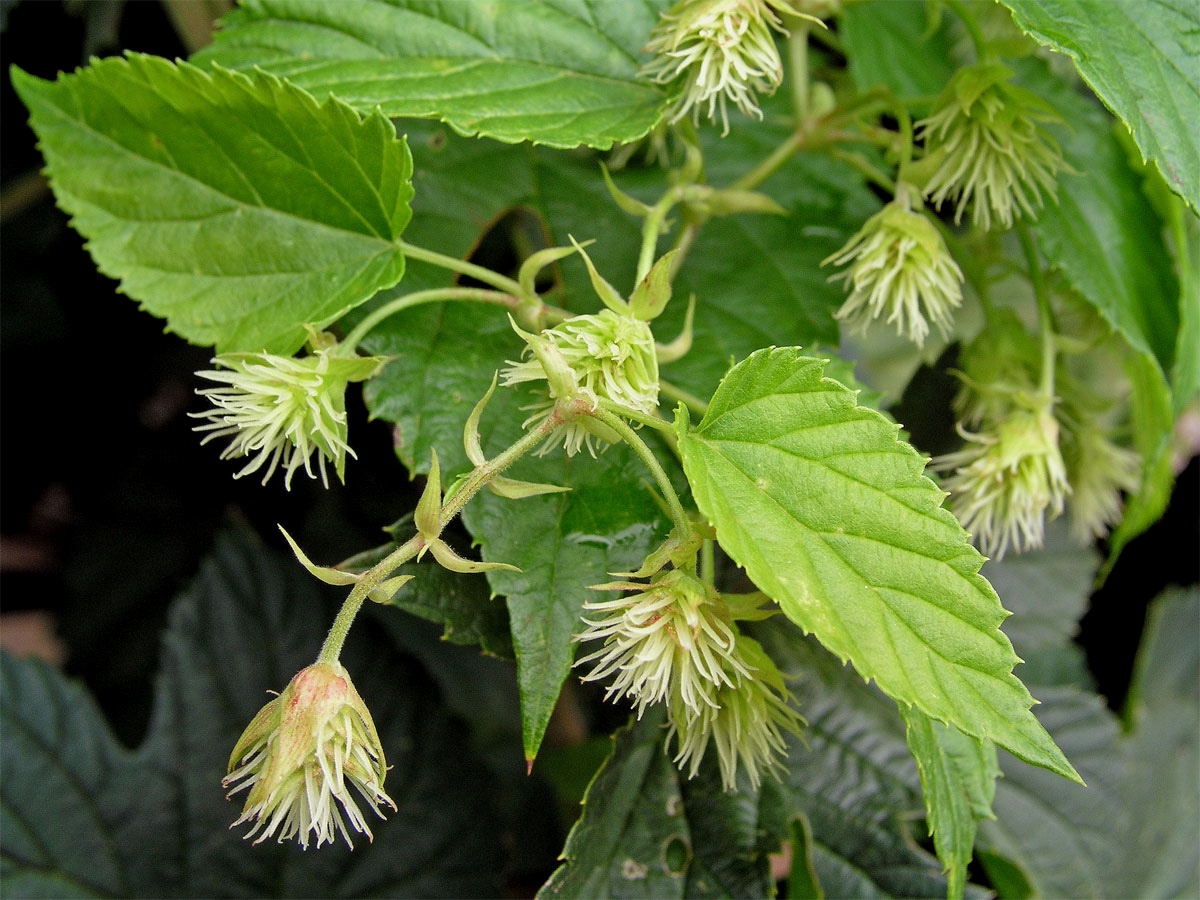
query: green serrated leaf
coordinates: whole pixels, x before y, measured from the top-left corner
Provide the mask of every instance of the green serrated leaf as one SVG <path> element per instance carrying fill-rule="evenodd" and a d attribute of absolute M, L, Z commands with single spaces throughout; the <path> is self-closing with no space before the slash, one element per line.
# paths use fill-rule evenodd
<path fill-rule="evenodd" d="M 662 714 L 657 710 L 638 721 L 634 721 L 616 733 L 612 753 L 589 787 L 584 797 L 582 817 L 572 828 L 560 858 L 564 861 L 538 893 L 539 898 L 683 898 L 686 881 L 684 877 L 691 860 L 692 841 L 679 784 L 679 774 L 662 748 Z M 679 844 L 684 854 L 681 865 L 669 866 L 666 851 L 669 844 Z"/>
<path fill-rule="evenodd" d="M 926 461 L 896 437 L 897 427 L 875 411 L 857 407 L 852 391 L 822 375 L 823 361 L 802 357 L 796 348 L 758 351 L 733 369 L 720 385 L 701 424 L 679 436 L 684 468 L 701 511 L 714 524 L 721 545 L 788 617 L 896 699 L 978 738 L 992 740 L 1029 762 L 1076 780 L 1078 775 L 1029 711 L 1033 699 L 1011 670 L 1018 659 L 998 626 L 1006 615 L 989 583 L 977 573 L 984 560 L 952 515 L 940 507 L 944 494 L 921 473 Z"/>
<path fill-rule="evenodd" d="M 217 345 L 217 349 L 293 353 L 306 340 L 305 323 L 322 328 L 378 291 L 401 280 L 405 261 L 396 241 L 409 219 L 411 158 L 387 118 L 375 111 L 364 118 L 333 98 L 321 105 L 300 89 L 261 72 L 250 77 L 218 69 L 208 70 L 132 53 L 127 58 L 109 58 L 48 83 L 14 69 L 12 83 L 30 110 L 57 199 L 83 237 L 102 272 L 121 281 L 122 290 L 192 343 Z"/>
<path fill-rule="evenodd" d="M 595 776 L 584 797 L 581 816 L 572 829 L 561 857 L 564 862 L 537 895 L 541 898 L 730 898 L 770 896 L 773 886 L 767 856 L 781 844 L 775 823 L 767 823 L 771 805 L 778 802 L 778 785 L 764 785 L 760 792 L 745 783 L 737 793 L 724 792 L 715 759 L 708 759 L 695 779 L 684 779 L 664 749 L 665 732 L 661 710 L 656 707 L 641 720 L 634 720 L 617 732 L 611 755 Z"/>
<path fill-rule="evenodd" d="M 921 812 L 921 788 L 917 770 L 906 744 L 904 727 L 895 703 L 855 674 L 811 638 L 802 637 L 792 625 L 778 618 L 754 626 L 754 632 L 794 686 L 798 706 L 808 719 L 803 742 L 791 739 L 782 788 L 787 818 L 803 815 L 811 825 L 810 853 L 812 873 L 825 897 L 945 897 L 948 885 L 935 858 L 917 847 L 903 823 Z M 988 896 L 981 889 L 969 884 L 965 895 L 976 898 Z"/>
<path fill-rule="evenodd" d="M 1066 126 L 1055 131 L 1066 161 L 1074 170 L 1059 173 L 1057 199 L 1040 210 L 1034 228 L 1047 263 L 1061 270 L 1071 284 L 1134 349 L 1153 354 L 1164 372 L 1171 371 L 1179 328 L 1179 286 L 1162 235 L 1163 223 L 1145 193 L 1113 129 L 1115 125 L 1102 108 L 1050 74 L 1043 60 L 1030 60 L 1016 66 L 1019 82 L 1046 100 L 1066 121 Z"/>
<path fill-rule="evenodd" d="M 981 823 L 980 840 L 989 860 L 997 858 L 1018 870 L 1032 886 L 1034 896 L 1167 898 L 1194 896 L 1200 888 L 1200 803 L 1195 774 L 1200 768 L 1200 708 L 1195 695 L 1196 678 L 1200 677 L 1200 644 L 1195 637 L 1200 615 L 1200 595 L 1192 591 L 1168 591 L 1151 606 L 1129 698 L 1129 734 L 1122 735 L 1118 721 L 1099 697 L 1069 688 L 1041 689 L 1045 701 L 1039 709 L 1046 726 L 1076 762 L 1090 785 L 1086 792 L 1001 756 L 1004 778 L 998 782 L 995 806 L 997 821 Z"/>
<path fill-rule="evenodd" d="M 1142 458 L 1141 482 L 1136 491 L 1127 498 L 1124 515 L 1120 524 L 1109 538 L 1109 555 L 1101 572 L 1101 577 L 1106 577 L 1123 549 L 1132 539 L 1142 533 L 1161 517 L 1169 503 L 1175 479 L 1173 464 L 1173 438 L 1175 421 L 1170 390 L 1157 361 L 1147 353 L 1132 353 L 1127 356 L 1125 370 L 1130 383 L 1130 409 L 1134 444 Z"/>
<path fill-rule="evenodd" d="M 948 874 L 948 897 L 952 900 L 963 897 L 967 875 L 967 867 L 972 860 L 978 819 L 994 818 L 991 807 L 994 798 L 995 780 L 999 772 L 994 748 L 958 731 L 935 722 L 914 708 L 901 706 L 900 711 L 906 725 L 907 743 L 920 772 L 928 822 L 938 856 Z"/>
<path fill-rule="evenodd" d="M 503 4 L 426 2 L 422 0 L 357 0 L 332 4 L 313 0 L 251 0 L 223 20 L 214 45 L 196 56 L 239 70 L 260 66 L 320 96 L 330 92 L 365 113 L 377 109 L 391 117 L 428 117 L 442 119 L 463 135 L 480 135 L 508 142 L 531 141 L 564 148 L 581 144 L 606 149 L 615 141 L 636 141 L 657 125 L 670 98 L 666 89 L 638 76 L 641 50 L 666 3 L 611 4 L 598 0 L 507 0 Z"/>
<path fill-rule="evenodd" d="M 1002 0 L 1011 10 L 1018 26 L 1041 44 L 1071 57 L 1084 80 L 1131 131 L 1144 159 L 1153 159 L 1170 185 L 1196 211 L 1200 211 L 1200 156 L 1194 131 L 1200 118 L 1200 69 L 1195 62 L 1200 53 L 1200 11 L 1194 3 L 1174 3 L 1157 0 Z"/>
<path fill-rule="evenodd" d="M 1001 560 L 990 560 L 981 571 L 993 586 L 1005 607 L 1013 612 L 1003 628 L 1024 663 L 1015 670 L 1026 684 L 1080 687 L 1092 690 L 1093 682 L 1083 649 L 1072 640 L 1079 630 L 1079 621 L 1086 612 L 1101 558 L 1093 547 L 1082 547 L 1069 536 L 1066 522 L 1062 518 L 1047 524 L 1044 547 L 1036 550 L 1008 555 Z"/>
<path fill-rule="evenodd" d="M 391 765 L 387 785 L 400 807 L 386 822 L 372 823 L 375 841 L 351 851 L 337 845 L 304 855 L 293 846 L 253 845 L 228 829 L 241 804 L 227 802 L 219 785 L 230 748 L 272 689 L 279 690 L 298 669 L 311 662 L 331 615 L 309 577 L 294 563 L 243 537 L 223 539 L 191 588 L 172 608 L 149 735 L 134 754 L 117 747 L 90 698 L 44 665 L 0 656 L 0 710 L 4 726 L 0 861 L 6 895 L 135 897 L 392 896 L 496 896 L 497 834 L 486 803 L 479 802 L 487 784 L 462 728 L 448 716 L 427 677 L 368 623 L 352 642 L 345 660 L 376 722 Z"/>

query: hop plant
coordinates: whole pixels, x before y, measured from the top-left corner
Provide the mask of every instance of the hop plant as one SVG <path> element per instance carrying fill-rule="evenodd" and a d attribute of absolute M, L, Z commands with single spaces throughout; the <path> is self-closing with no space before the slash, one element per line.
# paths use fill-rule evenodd
<path fill-rule="evenodd" d="M 945 338 L 949 333 L 952 311 L 962 304 L 962 272 L 950 254 L 940 233 L 921 211 L 922 204 L 915 188 L 902 182 L 897 189 L 895 199 L 867 221 L 843 248 L 821 263 L 848 267 L 844 272 L 832 276 L 830 280 L 842 280 L 851 287 L 851 294 L 835 315 L 850 327 L 864 332 L 871 321 L 886 316 L 887 324 L 895 323 L 898 334 L 906 334 L 921 347 L 929 331 L 928 319 L 933 322 Z"/>
<path fill-rule="evenodd" d="M 783 68 L 771 29 L 787 34 L 779 13 L 820 21 L 781 0 L 683 0 L 662 16 L 644 49 L 655 57 L 641 72 L 662 84 L 684 79 L 684 88 L 670 115 L 670 121 L 678 121 L 691 111 L 698 122 L 701 112 L 714 121 L 719 111 L 724 133 L 729 133 L 727 102 L 731 102 L 746 115 L 762 118 L 756 92 L 773 93 L 783 81 Z"/>
<path fill-rule="evenodd" d="M 1039 395 L 1018 397 L 1008 415 L 984 431 L 974 433 L 959 429 L 968 444 L 961 450 L 941 457 L 934 463 L 937 470 L 953 472 L 942 484 L 951 495 L 950 506 L 965 528 L 975 536 L 983 552 L 1001 559 L 1011 545 L 1018 552 L 1042 546 L 1046 513 L 1055 518 L 1062 513 L 1066 496 L 1071 490 L 1059 444 L 1059 426 L 1051 410 L 1052 400 Z"/>
<path fill-rule="evenodd" d="M 777 773 L 782 767 L 780 760 L 787 752 L 785 732 L 798 734 L 805 720 L 789 705 L 791 696 L 777 667 L 756 641 L 740 634 L 737 639 L 737 653 L 754 671 L 753 677 L 740 679 L 736 685 L 726 684 L 717 690 L 714 704 L 695 711 L 673 698 L 670 708 L 670 730 L 668 739 L 676 739 L 676 754 L 674 760 L 681 770 L 687 768 L 689 779 L 697 774 L 710 741 L 716 746 L 723 788 L 727 791 L 736 790 L 738 765 L 745 769 L 754 789 L 758 788 L 763 773 Z"/>
<path fill-rule="evenodd" d="M 939 208 L 947 199 L 956 198 L 955 221 L 959 223 L 968 204 L 973 206 L 973 223 L 990 230 L 994 220 L 1007 229 L 1022 215 L 1033 217 L 1043 202 L 1042 193 L 1056 194 L 1056 173 L 1065 165 L 1060 148 L 1039 123 L 1060 120 L 1053 110 L 1034 94 L 1008 82 L 1013 72 L 1000 64 L 983 64 L 959 70 L 935 103 L 929 117 L 918 122 L 918 137 L 924 140 L 927 154 L 920 167 L 932 172 L 924 188 L 926 196 Z"/>
<path fill-rule="evenodd" d="M 575 639 L 581 641 L 604 640 L 603 647 L 577 661 L 576 666 L 598 663 L 583 681 L 598 681 L 617 674 L 605 698 L 630 696 L 640 718 L 648 706 L 675 697 L 693 716 L 718 705 L 713 695 L 722 687 L 734 687 L 738 678 L 750 676 L 751 671 L 738 654 L 736 632 L 723 602 L 695 576 L 674 569 L 648 585 L 620 581 L 595 587 L 599 590 L 633 592 L 618 599 L 586 602 L 583 609 L 600 614 L 583 620 L 588 628 Z"/>
<path fill-rule="evenodd" d="M 231 788 L 229 796 L 249 788 L 242 814 L 233 824 L 255 823 L 245 837 L 259 843 L 274 835 L 279 843 L 294 838 L 307 850 L 308 842 L 332 843 L 339 832 L 352 849 L 351 830 L 373 838 L 354 793 L 382 819 L 384 807 L 397 808 L 383 788 L 387 767 L 372 717 L 342 665 L 317 663 L 299 672 L 280 695 L 263 707 L 250 723 L 233 750 L 223 785 Z"/>
<path fill-rule="evenodd" d="M 347 442 L 345 391 L 348 383 L 363 381 L 375 375 L 386 361 L 382 358 L 341 355 L 331 336 L 312 332 L 309 355 L 297 358 L 263 353 L 227 353 L 211 360 L 218 369 L 197 372 L 199 376 L 222 385 L 196 391 L 212 403 L 214 407 L 191 417 L 211 420 L 193 430 L 207 433 L 201 444 L 223 437 L 232 437 L 220 459 L 249 457 L 249 462 L 233 477 L 238 478 L 264 469 L 263 485 L 281 465 L 288 490 L 293 476 L 301 467 L 310 478 L 317 477 L 311 462 L 315 454 L 322 483 L 328 487 L 326 462 L 330 460 L 339 479 L 343 481 L 346 456 L 356 456 Z"/>

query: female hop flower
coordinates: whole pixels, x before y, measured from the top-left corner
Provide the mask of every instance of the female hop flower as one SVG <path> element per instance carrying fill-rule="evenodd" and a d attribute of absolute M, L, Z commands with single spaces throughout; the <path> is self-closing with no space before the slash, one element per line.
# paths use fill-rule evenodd
<path fill-rule="evenodd" d="M 584 603 L 584 609 L 602 614 L 582 621 L 589 627 L 575 639 L 581 641 L 604 640 L 602 648 L 576 661 L 577 666 L 599 661 L 583 681 L 598 681 L 617 674 L 605 697 L 631 697 L 640 718 L 649 705 L 674 698 L 694 716 L 716 705 L 715 694 L 722 687 L 733 687 L 740 678 L 751 677 L 751 670 L 737 653 L 737 634 L 723 601 L 694 576 L 674 569 L 648 585 L 620 582 L 597 586 L 596 590 L 632 591 L 619 599 Z"/>
<path fill-rule="evenodd" d="M 1059 428 L 1048 399 L 1038 396 L 1016 403 L 1010 413 L 987 430 L 976 434 L 959 428 L 967 444 L 962 450 L 937 458 L 934 469 L 954 472 L 942 485 L 951 494 L 950 507 L 964 527 L 975 536 L 983 553 L 1002 559 L 1010 545 L 1019 552 L 1042 546 L 1046 512 L 1055 518 L 1062 513 L 1065 499 L 1071 490 L 1059 444 Z"/>
<path fill-rule="evenodd" d="M 973 204 L 973 223 L 990 230 L 994 219 L 1007 230 L 1022 214 L 1032 217 L 1042 204 L 1042 191 L 1056 194 L 1056 172 L 1065 165 L 1058 145 L 1038 123 L 1060 120 L 1050 107 L 1037 96 L 1008 82 L 1013 72 L 1000 64 L 982 64 L 959 70 L 936 101 L 929 117 L 917 123 L 919 137 L 925 141 L 927 156 L 919 165 L 933 173 L 925 185 L 925 194 L 938 208 L 949 198 L 956 197 L 955 222 L 960 221 L 967 206 Z"/>
<path fill-rule="evenodd" d="M 338 831 L 352 849 L 351 830 L 373 837 L 354 795 L 355 791 L 381 819 L 383 807 L 397 808 L 383 789 L 387 768 L 379 738 L 369 712 L 341 664 L 316 663 L 297 674 L 281 694 L 261 709 L 242 735 L 232 753 L 223 786 L 232 787 L 229 796 L 250 788 L 243 810 L 234 827 L 248 821 L 255 823 L 246 836 L 258 843 L 274 835 L 278 843 L 295 837 L 306 850 L 311 838 L 318 845 L 333 842 Z"/>
<path fill-rule="evenodd" d="M 842 280 L 852 287 L 851 295 L 835 315 L 853 329 L 864 331 L 871 321 L 885 316 L 888 324 L 895 323 L 898 335 L 906 332 L 909 338 L 921 347 L 929 331 L 928 318 L 937 326 L 944 338 L 949 334 L 952 311 L 961 305 L 963 276 L 936 227 L 919 211 L 923 205 L 915 188 L 902 182 L 897 187 L 895 199 L 867 221 L 843 248 L 822 262 L 849 267 L 829 280 Z"/>
<path fill-rule="evenodd" d="M 669 117 L 673 123 L 692 111 L 697 121 L 706 104 L 706 117 L 715 120 L 718 108 L 724 135 L 728 133 L 727 101 L 732 101 L 743 113 L 762 119 L 755 92 L 773 93 L 783 81 L 783 68 L 771 29 L 787 34 L 779 13 L 820 21 L 799 11 L 783 0 L 683 0 L 662 16 L 644 49 L 656 56 L 641 72 L 663 85 L 683 77 L 685 87 Z"/>
<path fill-rule="evenodd" d="M 778 773 L 782 767 L 780 760 L 787 752 L 785 732 L 798 734 L 805 721 L 789 704 L 791 696 L 777 667 L 757 642 L 739 634 L 736 653 L 755 671 L 753 677 L 740 679 L 736 685 L 726 684 L 715 693 L 715 703 L 695 712 L 674 698 L 669 707 L 670 737 L 676 738 L 677 753 L 674 760 L 681 770 L 687 768 L 689 779 L 697 774 L 710 740 L 716 745 L 723 789 L 727 791 L 736 790 L 738 764 L 744 768 L 754 789 L 758 789 L 762 773 Z"/>
<path fill-rule="evenodd" d="M 339 480 L 344 481 L 345 456 L 356 456 L 346 441 L 345 391 L 348 384 L 372 378 L 386 362 L 383 358 L 340 355 L 330 335 L 311 332 L 310 344 L 313 352 L 298 358 L 262 353 L 226 353 L 211 360 L 219 368 L 196 373 L 222 386 L 197 390 L 213 404 L 213 408 L 190 416 L 211 420 L 193 430 L 208 433 L 200 443 L 227 436 L 233 438 L 220 455 L 220 459 L 250 457 L 250 461 L 233 477 L 238 478 L 265 468 L 264 485 L 281 464 L 285 473 L 285 487 L 289 489 L 292 477 L 301 467 L 310 478 L 316 478 L 311 459 L 315 453 L 322 482 L 328 488 L 326 460 L 332 461 Z"/>

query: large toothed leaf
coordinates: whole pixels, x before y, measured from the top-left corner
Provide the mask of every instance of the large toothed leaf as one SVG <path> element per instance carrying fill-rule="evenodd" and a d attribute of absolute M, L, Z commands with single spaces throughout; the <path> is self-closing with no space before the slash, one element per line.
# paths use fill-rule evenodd
<path fill-rule="evenodd" d="M 766 897 L 773 889 L 767 854 L 779 848 L 783 825 L 779 784 L 770 781 L 757 790 L 744 781 L 738 793 L 723 791 L 713 753 L 694 779 L 686 779 L 674 765 L 664 747 L 665 730 L 657 708 L 617 732 L 611 754 L 594 777 L 583 800 L 581 816 L 572 829 L 560 858 L 564 861 L 539 892 L 539 898 L 697 898 Z"/>
<path fill-rule="evenodd" d="M 666 4 L 649 0 L 617 4 L 598 0 L 506 0 L 502 3 L 434 2 L 427 0 L 251 0 L 223 21 L 214 46 L 196 57 L 236 68 L 260 66 L 322 96 L 330 92 L 364 112 L 378 108 L 390 116 L 440 118 L 463 134 L 487 136 L 508 142 L 529 140 L 557 147 L 589 146 L 607 148 L 615 141 L 637 140 L 657 124 L 669 99 L 664 88 L 638 76 L 641 49 Z"/>
<path fill-rule="evenodd" d="M 991 739 L 1032 763 L 1071 778 L 1079 777 L 1031 713 L 1032 697 L 1011 671 L 1018 658 L 998 626 L 1006 614 L 989 583 L 977 573 L 983 561 L 952 514 L 940 507 L 944 494 L 922 474 L 925 460 L 896 437 L 898 427 L 873 410 L 857 407 L 853 392 L 823 375 L 824 361 L 803 357 L 796 347 L 758 351 L 726 375 L 701 423 L 693 430 L 679 428 L 684 468 L 700 509 L 715 526 L 722 545 L 760 588 L 780 604 L 786 615 L 894 698 L 979 739 Z"/>
<path fill-rule="evenodd" d="M 217 69 L 208 71 L 146 55 L 107 59 L 48 83 L 14 69 L 13 84 L 31 112 L 56 196 L 104 273 L 121 281 L 121 289 L 189 341 L 225 349 L 291 353 L 305 341 L 304 322 L 323 327 L 402 276 L 405 261 L 396 241 L 409 219 L 411 158 L 389 121 L 377 111 L 364 118 L 335 99 L 319 105 L 304 91 L 259 72 L 253 78 Z"/>
<path fill-rule="evenodd" d="M 1016 24 L 1040 43 L 1071 57 L 1084 80 L 1108 107 L 1121 118 L 1132 133 L 1144 159 L 1154 160 L 1170 185 L 1195 210 L 1200 209 L 1200 158 L 1195 129 L 1200 117 L 1200 6 L 1187 0 L 1002 0 L 1012 11 Z"/>

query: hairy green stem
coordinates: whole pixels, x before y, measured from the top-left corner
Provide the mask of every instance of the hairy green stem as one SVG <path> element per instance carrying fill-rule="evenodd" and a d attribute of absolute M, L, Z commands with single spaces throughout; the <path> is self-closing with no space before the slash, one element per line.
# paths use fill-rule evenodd
<path fill-rule="evenodd" d="M 1042 355 L 1042 368 L 1039 388 L 1043 396 L 1053 399 L 1055 390 L 1056 344 L 1053 314 L 1038 253 L 1028 227 L 1019 223 L 1015 228 L 1025 256 L 1028 270 L 1028 276 L 1036 298 L 1038 308 Z"/>
<path fill-rule="evenodd" d="M 369 592 L 380 584 L 395 568 L 416 556 L 424 546 L 424 539 L 417 535 L 393 551 L 383 560 L 371 568 L 354 586 L 335 618 L 318 655 L 317 662 L 332 665 L 338 662 L 342 648 L 351 626 Z"/>
<path fill-rule="evenodd" d="M 400 565 L 416 556 L 428 543 L 424 536 L 417 534 L 366 572 L 354 586 L 335 618 L 319 653 L 317 662 L 331 664 L 337 662 L 350 627 L 370 592 L 381 583 Z M 521 438 L 493 459 L 475 468 L 457 491 L 444 505 L 439 516 L 439 535 L 478 491 L 522 456 L 532 450 L 563 422 L 557 415 L 553 415 L 536 428 L 523 434 Z"/>
<path fill-rule="evenodd" d="M 403 310 L 426 303 L 455 300 L 473 301 L 499 305 L 513 311 L 518 308 L 518 299 L 510 294 L 485 289 L 454 287 L 420 291 L 397 298 L 381 306 L 366 316 L 342 341 L 341 345 L 348 349 L 354 349 L 370 330 L 387 318 Z"/>
<path fill-rule="evenodd" d="M 702 580 L 710 587 L 715 587 L 715 541 L 707 539 L 701 543 L 700 554 L 700 559 L 701 563 L 700 567 Z"/>
<path fill-rule="evenodd" d="M 524 291 L 516 281 L 493 271 L 466 261 L 412 245 L 402 240 L 397 240 L 396 245 L 404 252 L 407 257 L 425 262 L 466 275 L 516 297 L 524 297 Z"/>
<path fill-rule="evenodd" d="M 663 231 L 666 216 L 670 210 L 680 199 L 678 187 L 672 187 L 665 192 L 646 216 L 642 229 L 642 240 L 634 283 L 639 285 L 653 266 L 656 253 L 658 240 Z"/>
<path fill-rule="evenodd" d="M 594 413 L 597 419 L 618 433 L 625 442 L 633 449 L 650 471 L 665 501 L 673 524 L 682 537 L 690 534 L 692 527 L 691 521 L 684 510 L 672 483 L 654 454 L 646 443 L 622 417 L 602 408 L 598 408 Z"/>
<path fill-rule="evenodd" d="M 731 185 L 732 190 L 750 190 L 757 187 L 777 171 L 797 152 L 803 147 L 808 136 L 807 131 L 798 128 L 763 160 Z"/>

